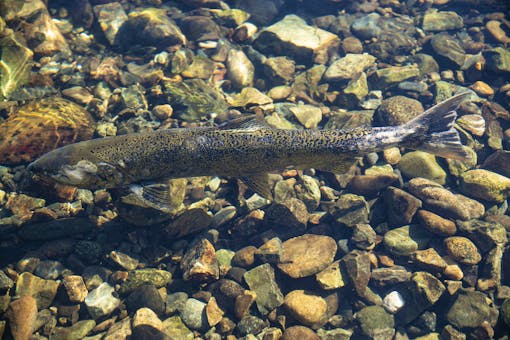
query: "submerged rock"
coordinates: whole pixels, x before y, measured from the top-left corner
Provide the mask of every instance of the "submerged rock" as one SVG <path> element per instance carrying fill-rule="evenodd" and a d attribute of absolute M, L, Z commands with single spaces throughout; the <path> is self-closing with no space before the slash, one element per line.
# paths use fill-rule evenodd
<path fill-rule="evenodd" d="M 327 69 L 324 75 L 324 80 L 329 81 L 338 81 L 342 80 L 351 79 L 357 74 L 375 65 L 376 58 L 369 54 L 365 53 L 363 54 L 348 54 L 344 57 L 334 61 Z"/>
<path fill-rule="evenodd" d="M 314 63 L 324 64 L 329 60 L 330 56 L 339 47 L 340 41 L 336 35 L 318 28 L 307 25 L 305 21 L 296 15 L 287 15 L 283 19 L 261 31 L 254 43 L 257 48 L 264 52 L 292 57 L 298 61 L 309 64 Z"/>
<path fill-rule="evenodd" d="M 43 154 L 64 145 L 91 138 L 95 129 L 95 122 L 90 114 L 82 107 L 68 100 L 58 97 L 52 97 L 34 101 L 20 107 L 13 114 L 9 115 L 8 119 L 0 124 L 0 163 L 9 164 L 14 164 L 31 161 Z"/>
<path fill-rule="evenodd" d="M 250 289 L 255 292 L 257 297 L 256 302 L 258 309 L 261 314 L 266 315 L 275 308 L 283 304 L 284 298 L 278 285 L 275 279 L 275 274 L 273 269 L 270 264 L 264 264 L 250 270 L 244 274 L 244 278 Z"/>
<path fill-rule="evenodd" d="M 485 200 L 495 202 L 502 202 L 507 198 L 510 193 L 510 178 L 498 174 L 487 170 L 479 169 L 474 170 L 470 170 L 461 175 L 461 189 L 464 194 Z"/>
<path fill-rule="evenodd" d="M 429 11 L 423 16 L 423 21 L 422 28 L 426 31 L 442 31 L 460 29 L 463 27 L 463 21 L 461 16 L 454 12 L 439 11 L 435 12 L 433 11 Z"/>
<path fill-rule="evenodd" d="M 125 12 L 121 4 L 117 2 L 112 2 L 110 3 L 94 5 L 93 9 L 95 14 L 98 22 L 106 38 L 111 45 L 118 43 L 117 39 L 117 35 L 122 25 L 129 19 Z"/>
<path fill-rule="evenodd" d="M 32 66 L 33 52 L 25 46 L 19 37 L 14 34 L 9 34 L 0 38 L 0 98 L 9 98 L 14 91 L 28 82 L 30 74 L 30 70 Z"/>

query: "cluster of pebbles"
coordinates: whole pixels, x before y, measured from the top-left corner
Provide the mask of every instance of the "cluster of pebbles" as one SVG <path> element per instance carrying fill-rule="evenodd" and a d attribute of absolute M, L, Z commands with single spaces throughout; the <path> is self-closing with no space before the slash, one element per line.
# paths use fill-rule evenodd
<path fill-rule="evenodd" d="M 2 0 L 0 7 L 0 133 L 0 219 L 0 337 L 19 339 L 351 339 L 504 339 L 510 328 L 510 251 L 508 245 L 510 176 L 510 17 L 503 1 L 447 0 L 421 1 L 309 1 L 277 0 L 109 1 L 101 0 L 49 1 L 49 7 L 41 0 Z M 334 174 L 317 169 L 289 170 L 271 176 L 274 196 L 272 203 L 254 193 L 237 180 L 217 177 L 170 180 L 172 213 L 163 213 L 140 205 L 120 190 L 89 191 L 29 178 L 25 164 L 52 148 L 79 140 L 172 127 L 189 127 L 222 123 L 247 112 L 256 113 L 276 128 L 350 128 L 365 125 L 397 125 L 408 121 L 433 104 L 465 90 L 472 94 L 460 107 L 456 127 L 471 158 L 465 161 L 444 160 L 423 152 L 394 148 L 368 155 L 349 174 Z"/>

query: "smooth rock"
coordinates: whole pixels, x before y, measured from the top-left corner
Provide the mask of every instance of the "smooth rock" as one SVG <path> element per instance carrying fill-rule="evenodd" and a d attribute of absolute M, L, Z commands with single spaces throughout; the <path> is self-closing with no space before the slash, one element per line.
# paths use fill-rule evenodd
<path fill-rule="evenodd" d="M 286 328 L 280 340 L 293 340 L 297 339 L 308 340 L 319 340 L 321 339 L 314 331 L 309 328 L 304 326 L 296 325 L 297 326 L 293 326 Z"/>
<path fill-rule="evenodd" d="M 472 241 L 465 237 L 457 236 L 453 236 L 445 239 L 444 242 L 445 247 L 449 255 L 455 260 L 463 264 L 469 265 L 473 265 L 477 264 L 482 260 L 482 256 L 475 245 Z"/>
<path fill-rule="evenodd" d="M 324 269 L 333 262 L 337 249 L 336 242 L 331 237 L 311 234 L 307 234 L 289 239 L 282 244 L 282 256 L 278 268 L 288 275 L 293 278 L 300 278 L 316 274 Z"/>
<path fill-rule="evenodd" d="M 367 79 L 366 75 L 363 71 L 353 77 L 346 86 L 343 90 L 337 97 L 337 101 L 342 107 L 347 108 L 354 108 L 358 106 L 364 99 L 368 95 L 369 91 Z"/>
<path fill-rule="evenodd" d="M 108 284 L 109 283 L 104 282 L 96 288 L 89 292 L 87 296 L 84 301 L 88 311 L 92 318 L 95 319 L 108 315 L 114 311 L 115 309 L 119 307 L 121 303 L 120 299 L 112 295 L 115 291 L 113 287 Z"/>
<path fill-rule="evenodd" d="M 362 54 L 350 54 L 349 52 L 346 56 L 336 60 L 327 68 L 324 74 L 324 80 L 333 82 L 338 81 L 351 79 L 357 74 L 363 72 L 371 67 L 375 65 L 376 58 L 371 55 L 366 53 Z"/>
<path fill-rule="evenodd" d="M 278 14 L 280 8 L 285 2 L 281 0 L 236 0 L 233 7 L 241 9 L 245 11 L 251 15 L 250 20 L 257 24 L 264 25 L 269 25 Z"/>
<path fill-rule="evenodd" d="M 484 169 L 468 170 L 461 175 L 461 180 L 460 187 L 462 192 L 466 195 L 493 202 L 503 202 L 508 196 L 510 192 L 510 178 L 498 174 Z"/>
<path fill-rule="evenodd" d="M 377 37 L 381 34 L 382 30 L 380 26 L 379 27 L 380 15 L 377 13 L 371 13 L 355 20 L 354 20 L 351 26 L 351 29 L 354 34 L 361 39 L 366 40 Z"/>
<path fill-rule="evenodd" d="M 456 38 L 446 33 L 442 33 L 438 34 L 435 34 L 430 41 L 431 46 L 435 53 L 442 59 L 441 61 L 447 65 L 449 64 L 457 68 L 459 68 L 463 66 L 466 59 L 466 53 Z"/>
<path fill-rule="evenodd" d="M 244 274 L 244 278 L 250 289 L 256 293 L 257 297 L 256 302 L 258 309 L 261 314 L 266 315 L 275 308 L 283 304 L 284 298 L 276 281 L 275 280 L 275 274 L 273 269 L 270 264 L 263 264 L 248 271 Z"/>
<path fill-rule="evenodd" d="M 418 220 L 421 226 L 425 228 L 429 231 L 437 235 L 442 236 L 454 236 L 457 230 L 455 223 L 438 215 L 426 210 L 419 210 L 417 213 Z"/>
<path fill-rule="evenodd" d="M 25 295 L 10 303 L 5 315 L 9 321 L 9 325 L 13 339 L 28 340 L 35 330 L 35 324 L 37 317 L 37 304 L 35 299 L 29 295 Z"/>
<path fill-rule="evenodd" d="M 425 248 L 432 237 L 432 234 L 417 225 L 409 225 L 397 228 L 388 231 L 384 236 L 383 243 L 388 251 L 395 255 L 408 256 L 412 255 L 417 250 Z"/>
<path fill-rule="evenodd" d="M 255 68 L 244 52 L 240 50 L 231 49 L 228 54 L 226 65 L 228 73 L 228 77 L 232 83 L 233 87 L 237 89 L 240 89 L 247 86 L 252 86 L 253 84 Z"/>
<path fill-rule="evenodd" d="M 385 296 L 383 300 L 383 307 L 389 312 L 393 314 L 399 311 L 405 304 L 405 302 L 401 294 L 397 291 L 392 291 Z"/>
<path fill-rule="evenodd" d="M 318 28 L 307 25 L 305 21 L 296 15 L 287 15 L 283 19 L 261 31 L 254 43 L 256 47 L 263 52 L 267 52 L 276 55 L 285 55 L 291 57 L 299 62 L 325 64 L 329 59 L 331 53 L 338 49 L 340 41 L 336 35 Z"/>
<path fill-rule="evenodd" d="M 308 211 L 311 212 L 315 211 L 318 207 L 320 203 L 321 197 L 320 189 L 318 181 L 314 178 L 306 175 L 302 175 L 294 186 L 296 197 L 302 201 L 306 206 Z"/>
<path fill-rule="evenodd" d="M 435 156 L 429 153 L 421 151 L 412 151 L 403 155 L 398 165 L 399 168 L 404 175 L 410 178 L 422 177 L 436 182 L 442 185 L 444 185 L 446 181 L 446 173 L 438 163 Z"/>
<path fill-rule="evenodd" d="M 382 306 L 369 306 L 362 309 L 355 314 L 355 319 L 359 327 L 362 334 L 373 339 L 388 339 L 392 338 L 395 332 L 395 323 L 393 315 L 389 314 Z"/>
<path fill-rule="evenodd" d="M 327 303 L 321 296 L 311 292 L 303 290 L 294 290 L 285 295 L 284 305 L 290 314 L 300 322 L 305 325 L 313 328 L 325 323 L 327 319 Z"/>
<path fill-rule="evenodd" d="M 139 310 L 143 308 L 148 308 L 152 311 L 157 315 L 161 315 L 165 310 L 165 303 L 162 298 L 160 294 L 154 285 L 148 284 L 143 284 L 135 289 L 127 298 L 125 302 L 129 311 L 138 313 L 138 309 Z"/>
<path fill-rule="evenodd" d="M 38 309 L 44 309 L 49 307 L 52 303 L 56 295 L 59 286 L 59 282 L 51 280 L 45 280 L 38 277 L 28 272 L 23 272 L 18 278 L 16 285 L 16 290 L 15 292 L 16 296 L 23 296 L 27 295 L 32 297 L 36 299 Z"/>
<path fill-rule="evenodd" d="M 461 29 L 464 24 L 461 16 L 459 16 L 456 12 L 436 11 L 429 11 L 424 14 L 422 28 L 426 31 L 441 31 Z"/>
<path fill-rule="evenodd" d="M 393 96 L 383 100 L 377 111 L 380 120 L 385 126 L 388 125 L 394 126 L 403 124 L 408 122 L 419 115 L 424 112 L 421 102 L 414 99 L 403 96 Z"/>
<path fill-rule="evenodd" d="M 181 314 L 182 320 L 188 327 L 194 330 L 205 330 L 209 327 L 205 310 L 207 304 L 199 300 L 193 298 L 189 298 L 186 302 L 184 306 L 183 310 Z"/>
<path fill-rule="evenodd" d="M 139 309 L 135 312 L 133 318 L 132 327 L 135 328 L 142 325 L 147 325 L 152 327 L 158 330 L 162 330 L 163 326 L 162 322 L 158 317 L 154 311 L 149 308 L 144 307 Z"/>

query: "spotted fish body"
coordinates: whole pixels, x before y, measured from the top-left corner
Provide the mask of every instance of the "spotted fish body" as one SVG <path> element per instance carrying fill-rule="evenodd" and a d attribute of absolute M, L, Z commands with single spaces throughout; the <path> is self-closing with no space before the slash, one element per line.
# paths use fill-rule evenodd
<path fill-rule="evenodd" d="M 456 117 L 455 109 L 467 95 L 461 94 L 436 105 L 408 123 L 400 126 L 391 127 L 360 128 L 349 130 L 289 130 L 273 129 L 254 120 L 245 120 L 217 128 L 201 128 L 160 130 L 150 133 L 132 134 L 87 141 L 66 146 L 48 153 L 28 166 L 31 170 L 60 182 L 90 189 L 120 187 L 146 180 L 211 175 L 235 176 L 245 178 L 285 167 L 330 169 L 362 155 L 394 146 L 402 146 L 427 151 L 443 157 L 467 158 L 453 125 Z"/>

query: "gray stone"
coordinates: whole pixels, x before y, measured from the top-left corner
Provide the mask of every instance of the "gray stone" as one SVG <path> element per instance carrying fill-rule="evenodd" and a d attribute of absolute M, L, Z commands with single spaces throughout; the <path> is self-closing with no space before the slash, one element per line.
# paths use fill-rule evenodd
<path fill-rule="evenodd" d="M 483 55 L 486 60 L 488 68 L 492 71 L 497 73 L 502 72 L 506 72 L 506 73 L 510 72 L 510 49 L 501 47 L 497 47 L 483 52 Z"/>
<path fill-rule="evenodd" d="M 113 296 L 114 290 L 108 283 L 104 282 L 88 294 L 84 301 L 88 311 L 92 318 L 95 319 L 108 315 L 120 306 L 121 300 Z"/>
<path fill-rule="evenodd" d="M 341 260 L 342 268 L 344 269 L 345 277 L 348 281 L 354 288 L 358 294 L 358 295 L 363 296 L 368 285 L 370 278 L 370 274 L 371 266 L 369 253 L 357 250 L 353 250 L 353 251 L 344 256 Z"/>
<path fill-rule="evenodd" d="M 183 310 L 181 314 L 182 320 L 188 327 L 194 330 L 206 330 L 209 326 L 207 319 L 206 312 L 206 303 L 199 300 L 193 298 L 189 298 L 186 302 L 184 306 Z"/>
<path fill-rule="evenodd" d="M 304 62 L 308 64 L 314 63 L 325 64 L 329 59 L 330 54 L 339 48 L 340 41 L 338 36 L 318 28 L 307 25 L 305 21 L 296 15 L 287 15 L 283 19 L 261 31 L 254 43 L 256 47 L 262 51 L 276 55 L 286 55 L 300 62 Z"/>
<path fill-rule="evenodd" d="M 240 320 L 241 321 L 237 324 L 237 328 L 241 336 L 254 335 L 259 334 L 267 325 L 265 321 L 257 317 L 252 315 L 249 315 Z"/>
<path fill-rule="evenodd" d="M 270 264 L 264 264 L 250 270 L 244 274 L 244 278 L 250 289 L 256 293 L 256 302 L 258 309 L 261 314 L 266 315 L 275 308 L 283 304 L 284 298 L 276 281 L 275 280 L 275 274 L 273 269 Z"/>
<path fill-rule="evenodd" d="M 344 194 L 336 201 L 334 206 L 333 206 L 328 209 L 328 214 L 332 216 L 336 223 L 342 226 L 352 227 L 357 224 L 362 223 L 369 223 L 369 208 L 367 203 L 363 196 L 360 196 L 352 194 Z"/>
<path fill-rule="evenodd" d="M 236 89 L 240 89 L 247 86 L 252 86 L 253 84 L 255 69 L 252 63 L 248 58 L 244 52 L 240 50 L 231 49 L 228 54 L 226 65 L 227 67 L 228 77 L 232 83 L 233 87 Z"/>
<path fill-rule="evenodd" d="M 353 78 L 357 74 L 367 70 L 375 65 L 376 58 L 369 54 L 363 53 L 365 54 L 347 54 L 346 56 L 334 61 L 327 69 L 323 76 L 325 81 L 335 81 L 348 80 Z"/>
<path fill-rule="evenodd" d="M 359 326 L 362 334 L 372 339 L 391 339 L 395 333 L 395 328 L 394 330 L 395 323 L 393 315 L 389 314 L 382 306 L 369 306 L 362 309 L 355 314 L 355 319 Z"/>
<path fill-rule="evenodd" d="M 472 328 L 478 327 L 485 321 L 490 319 L 491 309 L 487 302 L 488 297 L 481 292 L 460 290 L 458 294 L 446 315 L 448 322 L 459 329 L 462 329 L 467 327 Z"/>
<path fill-rule="evenodd" d="M 175 292 L 177 293 L 167 294 L 165 306 L 166 306 L 165 310 L 165 314 L 170 315 L 175 313 L 178 312 L 182 313 L 183 310 L 185 305 L 188 298 L 188 295 L 184 292 Z"/>
<path fill-rule="evenodd" d="M 426 31 L 442 31 L 460 29 L 464 26 L 463 22 L 462 17 L 455 12 L 437 11 L 429 11 L 424 14 L 422 28 Z"/>
<path fill-rule="evenodd" d="M 56 327 L 52 332 L 49 338 L 51 340 L 77 340 L 85 338 L 92 330 L 96 326 L 96 322 L 93 320 L 82 320 L 77 322 L 70 327 Z"/>
<path fill-rule="evenodd" d="M 371 13 L 363 17 L 354 20 L 351 26 L 351 29 L 354 34 L 361 39 L 366 40 L 377 37 L 381 34 L 382 30 L 379 25 L 380 19 L 380 15 L 376 13 Z"/>
<path fill-rule="evenodd" d="M 464 50 L 459 43 L 456 38 L 446 33 L 441 33 L 439 34 L 435 34 L 430 41 L 432 48 L 437 55 L 448 63 L 452 64 L 459 68 L 463 66 L 466 59 L 466 54 Z"/>
<path fill-rule="evenodd" d="M 432 234 L 417 225 L 409 225 L 397 228 L 388 231 L 384 236 L 383 242 L 387 250 L 395 255 L 408 256 L 412 255 L 416 250 L 425 248 L 432 237 Z"/>

